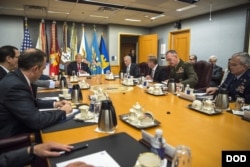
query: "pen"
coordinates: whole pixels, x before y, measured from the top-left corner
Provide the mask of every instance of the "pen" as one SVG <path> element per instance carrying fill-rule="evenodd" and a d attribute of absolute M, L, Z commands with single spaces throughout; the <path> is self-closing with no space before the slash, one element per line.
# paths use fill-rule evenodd
<path fill-rule="evenodd" d="M 59 152 L 60 155 L 71 153 L 75 151 L 78 151 L 79 150 L 88 148 L 88 144 L 75 148 L 73 148 L 70 152 L 62 151 Z"/>

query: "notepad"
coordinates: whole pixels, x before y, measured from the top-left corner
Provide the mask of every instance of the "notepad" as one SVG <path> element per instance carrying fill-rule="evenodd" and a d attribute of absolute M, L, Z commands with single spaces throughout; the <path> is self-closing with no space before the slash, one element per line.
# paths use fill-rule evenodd
<path fill-rule="evenodd" d="M 120 166 L 105 150 L 103 151 L 102 151 L 95 153 L 84 156 L 70 160 L 62 162 L 56 164 L 57 167 L 64 167 L 68 165 L 69 163 L 78 162 L 76 161 L 84 162 L 90 165 L 92 165 L 98 167 L 120 167 Z"/>

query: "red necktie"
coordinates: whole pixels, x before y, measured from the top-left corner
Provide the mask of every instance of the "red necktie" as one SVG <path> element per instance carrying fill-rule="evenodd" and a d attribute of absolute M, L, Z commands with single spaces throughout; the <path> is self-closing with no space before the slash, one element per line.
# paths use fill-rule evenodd
<path fill-rule="evenodd" d="M 82 70 L 81 69 L 81 64 L 78 64 L 78 71 Z"/>

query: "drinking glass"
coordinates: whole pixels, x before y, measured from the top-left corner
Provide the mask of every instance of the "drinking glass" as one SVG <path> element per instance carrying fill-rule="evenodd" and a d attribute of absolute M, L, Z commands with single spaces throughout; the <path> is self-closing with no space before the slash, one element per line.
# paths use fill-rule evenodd
<path fill-rule="evenodd" d="M 179 145 L 181 146 L 177 146 L 176 149 L 174 157 L 172 163 L 172 167 L 191 167 L 191 152 L 190 148 L 184 145 Z"/>
<path fill-rule="evenodd" d="M 245 99 L 241 97 L 237 97 L 237 98 L 235 102 L 235 110 L 239 110 L 243 107 L 245 103 Z"/>

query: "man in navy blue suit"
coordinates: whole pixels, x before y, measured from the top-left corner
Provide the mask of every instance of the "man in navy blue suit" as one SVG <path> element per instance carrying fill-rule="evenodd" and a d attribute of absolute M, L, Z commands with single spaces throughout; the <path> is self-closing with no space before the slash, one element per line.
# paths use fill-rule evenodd
<path fill-rule="evenodd" d="M 149 79 L 154 81 L 155 82 L 160 82 L 164 81 L 168 79 L 168 75 L 166 70 L 164 70 L 164 68 L 159 66 L 157 60 L 158 59 L 154 56 L 149 56 L 148 61 L 148 65 L 150 69 L 149 71 L 149 75 L 146 76 L 146 79 Z"/>
<path fill-rule="evenodd" d="M 34 91 L 32 84 L 35 81 L 40 77 L 46 65 L 46 54 L 39 50 L 34 48 L 26 50 L 19 56 L 18 61 L 18 66 L 19 68 L 12 72 L 9 72 L 0 82 L 0 138 L 5 138 L 24 133 L 37 132 L 42 129 L 52 125 L 62 120 L 66 120 L 66 114 L 71 113 L 72 111 L 72 107 L 68 102 L 64 101 L 54 102 L 56 101 L 45 101 L 36 99 L 35 96 L 36 91 Z M 42 108 L 55 108 L 55 110 L 50 111 L 46 111 L 40 112 L 39 109 Z"/>
<path fill-rule="evenodd" d="M 233 99 L 231 100 L 236 100 L 237 97 L 241 97 L 245 98 L 245 102 L 249 104 L 250 104 L 250 57 L 248 53 L 244 52 L 241 52 L 233 54 L 229 62 L 230 73 L 228 75 L 226 79 L 222 84 L 220 87 L 225 88 L 228 90 L 228 95 Z M 210 87 L 208 88 L 207 88 L 206 92 L 210 94 L 214 94 L 218 89 L 218 87 Z"/>
<path fill-rule="evenodd" d="M 89 73 L 89 74 L 91 73 L 89 67 L 88 68 L 88 64 L 85 63 L 81 60 L 83 60 L 83 56 L 81 54 L 77 54 L 75 57 L 75 61 L 71 62 L 67 67 L 67 73 L 68 75 L 72 75 L 72 71 L 74 71 L 76 75 L 79 71 L 79 73 Z"/>
<path fill-rule="evenodd" d="M 4 46 L 0 48 L 0 80 L 10 71 L 11 71 L 17 68 L 18 64 L 18 58 L 20 54 L 17 48 L 13 46 Z"/>

